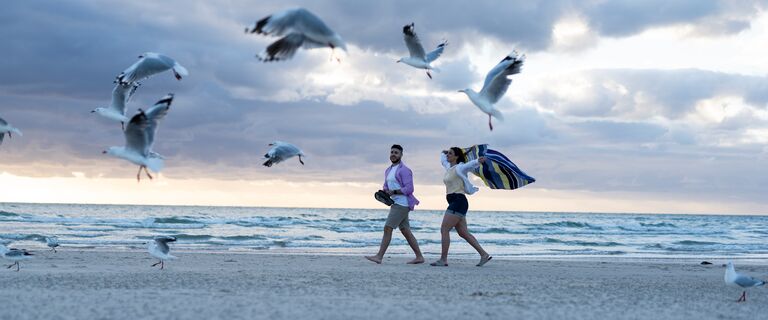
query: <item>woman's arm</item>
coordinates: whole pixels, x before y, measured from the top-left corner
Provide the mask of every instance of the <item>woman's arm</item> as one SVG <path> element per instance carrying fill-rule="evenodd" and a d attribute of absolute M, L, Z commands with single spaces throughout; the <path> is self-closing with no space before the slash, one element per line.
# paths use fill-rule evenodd
<path fill-rule="evenodd" d="M 443 151 L 440 155 L 440 160 L 442 165 L 446 170 L 449 169 L 450 169 L 450 164 L 447 159 L 447 151 Z"/>
<path fill-rule="evenodd" d="M 460 163 L 458 167 L 457 165 L 457 170 L 461 172 L 466 175 L 470 170 L 473 170 L 481 166 L 480 165 L 480 164 L 484 164 L 487 158 L 483 157 L 478 157 L 480 158 L 467 162 L 469 163 Z"/>

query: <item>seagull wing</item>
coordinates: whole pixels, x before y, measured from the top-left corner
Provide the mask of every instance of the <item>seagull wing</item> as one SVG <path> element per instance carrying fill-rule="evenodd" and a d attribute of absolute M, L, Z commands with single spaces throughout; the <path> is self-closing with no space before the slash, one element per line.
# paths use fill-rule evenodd
<path fill-rule="evenodd" d="M 266 17 L 256 22 L 250 30 L 246 29 L 246 32 L 254 33 L 277 36 L 282 36 L 293 33 L 298 33 L 303 34 L 311 38 L 321 38 L 333 36 L 336 33 L 328 27 L 323 21 L 311 12 L 303 8 L 295 8 L 279 12 Z"/>
<path fill-rule="evenodd" d="M 0 118 L 0 125 L 4 126 L 8 124 L 4 119 Z M 6 133 L 0 133 L 0 144 L 2 144 L 5 134 Z"/>
<path fill-rule="evenodd" d="M 524 57 L 517 57 L 517 53 L 513 53 L 507 56 L 488 73 L 483 87 L 479 94 L 485 97 L 492 104 L 496 103 L 506 92 L 512 81 L 508 76 L 519 73 L 523 64 Z"/>
<path fill-rule="evenodd" d="M 747 276 L 741 274 L 737 274 L 736 280 L 735 278 L 733 282 L 740 286 L 745 288 L 750 287 L 762 285 L 764 284 L 764 282 L 758 279 L 757 279 Z"/>
<path fill-rule="evenodd" d="M 119 113 L 125 116 L 126 112 L 126 102 L 130 93 L 134 90 L 134 86 L 129 83 L 125 83 L 117 82 L 117 83 L 112 92 L 112 98 L 110 108 Z"/>
<path fill-rule="evenodd" d="M 425 52 L 420 40 L 417 35 L 414 31 L 414 23 L 412 23 L 403 27 L 403 34 L 405 43 L 409 51 L 411 57 L 424 60 L 426 57 Z"/>
<path fill-rule="evenodd" d="M 149 125 L 149 121 L 144 111 L 142 111 L 132 117 L 125 128 L 124 134 L 126 142 L 125 149 L 130 149 L 146 157 L 149 153 L 149 146 L 147 134 L 147 129 Z"/>
<path fill-rule="evenodd" d="M 430 52 L 426 55 L 426 62 L 430 63 L 440 57 L 442 54 L 446 45 L 447 45 L 447 41 L 442 41 L 437 47 L 436 49 Z"/>
<path fill-rule="evenodd" d="M 269 45 L 263 52 L 257 55 L 260 60 L 264 62 L 286 60 L 292 58 L 295 54 L 297 50 L 303 46 L 307 39 L 302 33 L 291 33 Z"/>
<path fill-rule="evenodd" d="M 141 80 L 149 77 L 155 74 L 165 71 L 174 67 L 175 61 L 167 57 L 160 55 L 155 54 L 151 55 L 146 55 L 123 72 L 120 82 L 129 83 Z M 170 64 L 167 59 L 163 59 L 162 56 L 171 60 Z"/>
<path fill-rule="evenodd" d="M 157 132 L 159 121 L 167 115 L 173 100 L 174 94 L 168 94 L 162 98 L 153 106 L 145 112 L 147 119 L 148 123 L 145 129 L 147 138 L 148 147 L 148 151 L 147 156 L 151 151 L 155 140 L 155 136 Z"/>

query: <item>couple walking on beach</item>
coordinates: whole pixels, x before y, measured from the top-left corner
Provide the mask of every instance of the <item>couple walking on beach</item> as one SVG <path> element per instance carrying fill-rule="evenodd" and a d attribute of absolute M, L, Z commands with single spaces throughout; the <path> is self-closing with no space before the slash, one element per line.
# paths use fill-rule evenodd
<path fill-rule="evenodd" d="M 478 189 L 469 180 L 467 175 L 469 171 L 478 167 L 486 161 L 485 157 L 467 162 L 463 150 L 457 147 L 453 147 L 448 150 L 444 150 L 440 156 L 441 162 L 446 171 L 443 180 L 446 187 L 446 196 L 448 207 L 445 212 L 441 226 L 441 258 L 429 265 L 436 266 L 448 266 L 447 256 L 450 245 L 450 232 L 454 227 L 461 238 L 466 240 L 480 255 L 480 261 L 476 266 L 482 266 L 492 258 L 482 247 L 473 235 L 468 231 L 466 217 L 468 206 L 466 195 L 475 193 Z M 412 171 L 402 162 L 403 150 L 402 146 L 395 144 L 390 148 L 390 156 L 391 166 L 386 169 L 383 190 L 388 194 L 394 202 L 390 207 L 390 211 L 385 224 L 384 232 L 379 251 L 376 255 L 365 257 L 371 261 L 380 264 L 392 238 L 392 231 L 398 227 L 417 256 L 407 264 L 420 264 L 425 262 L 417 241 L 410 229 L 408 214 L 420 202 L 413 196 L 414 188 Z"/>

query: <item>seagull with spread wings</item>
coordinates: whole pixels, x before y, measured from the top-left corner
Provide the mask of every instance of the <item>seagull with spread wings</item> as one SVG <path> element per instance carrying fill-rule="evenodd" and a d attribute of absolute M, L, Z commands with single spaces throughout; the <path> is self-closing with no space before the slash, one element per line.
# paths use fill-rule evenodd
<path fill-rule="evenodd" d="M 124 147 L 118 147 L 114 146 L 107 149 L 102 153 L 126 160 L 139 166 L 139 170 L 137 174 L 137 180 L 140 180 L 142 169 L 150 179 L 154 178 L 149 174 L 148 168 L 155 172 L 159 172 L 164 165 L 163 158 L 152 150 L 154 144 L 159 122 L 169 111 L 174 95 L 169 93 L 146 111 L 139 109 L 139 113 L 133 116 L 125 128 L 124 133 L 126 143 Z"/>
<path fill-rule="evenodd" d="M 438 44 L 437 48 L 426 54 L 419 38 L 414 31 L 414 23 L 412 23 L 403 27 L 403 32 L 405 43 L 411 56 L 402 58 L 397 61 L 419 69 L 425 69 L 428 77 L 432 80 L 432 76 L 430 70 L 439 71 L 438 69 L 431 66 L 431 63 L 437 59 L 442 54 L 447 43 L 445 40 Z"/>
<path fill-rule="evenodd" d="M 149 254 L 156 258 L 160 261 L 150 266 L 154 267 L 160 264 L 160 269 L 163 270 L 164 268 L 164 261 L 167 260 L 176 259 L 175 256 L 170 255 L 170 249 L 168 245 L 169 242 L 175 242 L 177 239 L 171 236 L 158 236 L 154 237 L 153 241 L 149 243 L 148 250 Z"/>
<path fill-rule="evenodd" d="M 130 94 L 138 87 L 138 83 L 126 83 L 118 82 L 112 91 L 112 97 L 110 107 L 100 107 L 93 110 L 91 112 L 112 120 L 120 121 L 124 130 L 124 124 L 129 120 L 126 116 L 126 103 Z"/>
<path fill-rule="evenodd" d="M 272 43 L 262 52 L 256 55 L 258 59 L 265 62 L 285 60 L 292 58 L 298 49 L 329 48 L 333 49 L 332 58 L 336 47 L 347 51 L 346 44 L 338 34 L 327 26 L 323 21 L 311 12 L 303 8 L 294 8 L 275 13 L 259 20 L 252 26 L 245 29 L 246 33 L 253 33 L 281 37 L 280 39 Z"/>
<path fill-rule="evenodd" d="M 5 120 L 2 118 L 0 118 L 0 144 L 2 144 L 2 142 L 6 133 L 8 134 L 9 138 L 12 138 L 12 134 L 17 134 L 18 136 L 22 136 L 22 132 L 19 129 L 12 126 Z"/>
<path fill-rule="evenodd" d="M 475 105 L 489 117 L 489 127 L 492 132 L 493 129 L 491 118 L 493 116 L 499 120 L 503 120 L 503 114 L 494 106 L 506 92 L 512 81 L 509 76 L 520 73 L 523 63 L 525 59 L 525 55 L 520 56 L 515 50 L 503 59 L 492 69 L 487 74 L 483 87 L 480 92 L 476 92 L 470 88 L 459 90 L 459 92 L 464 92 Z"/>
<path fill-rule="evenodd" d="M 173 59 L 165 55 L 152 52 L 147 52 L 138 56 L 139 60 L 118 75 L 116 82 L 127 84 L 134 84 L 155 74 L 163 72 L 171 69 L 174 75 L 177 80 L 181 80 L 183 76 L 187 76 L 189 71 Z"/>
<path fill-rule="evenodd" d="M 276 141 L 268 145 L 272 147 L 263 157 L 268 160 L 262 164 L 265 166 L 270 167 L 274 164 L 284 161 L 294 156 L 298 156 L 299 162 L 303 165 L 302 157 L 306 157 L 303 152 L 299 148 L 292 144 L 280 141 Z"/>

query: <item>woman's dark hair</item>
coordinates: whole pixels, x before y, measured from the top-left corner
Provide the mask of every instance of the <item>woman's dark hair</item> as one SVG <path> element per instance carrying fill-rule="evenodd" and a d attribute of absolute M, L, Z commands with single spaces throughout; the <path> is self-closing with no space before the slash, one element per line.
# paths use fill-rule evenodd
<path fill-rule="evenodd" d="M 457 158 L 457 163 L 462 162 L 466 163 L 466 157 L 462 149 L 458 147 L 451 147 L 450 150 L 452 150 L 454 154 Z"/>

